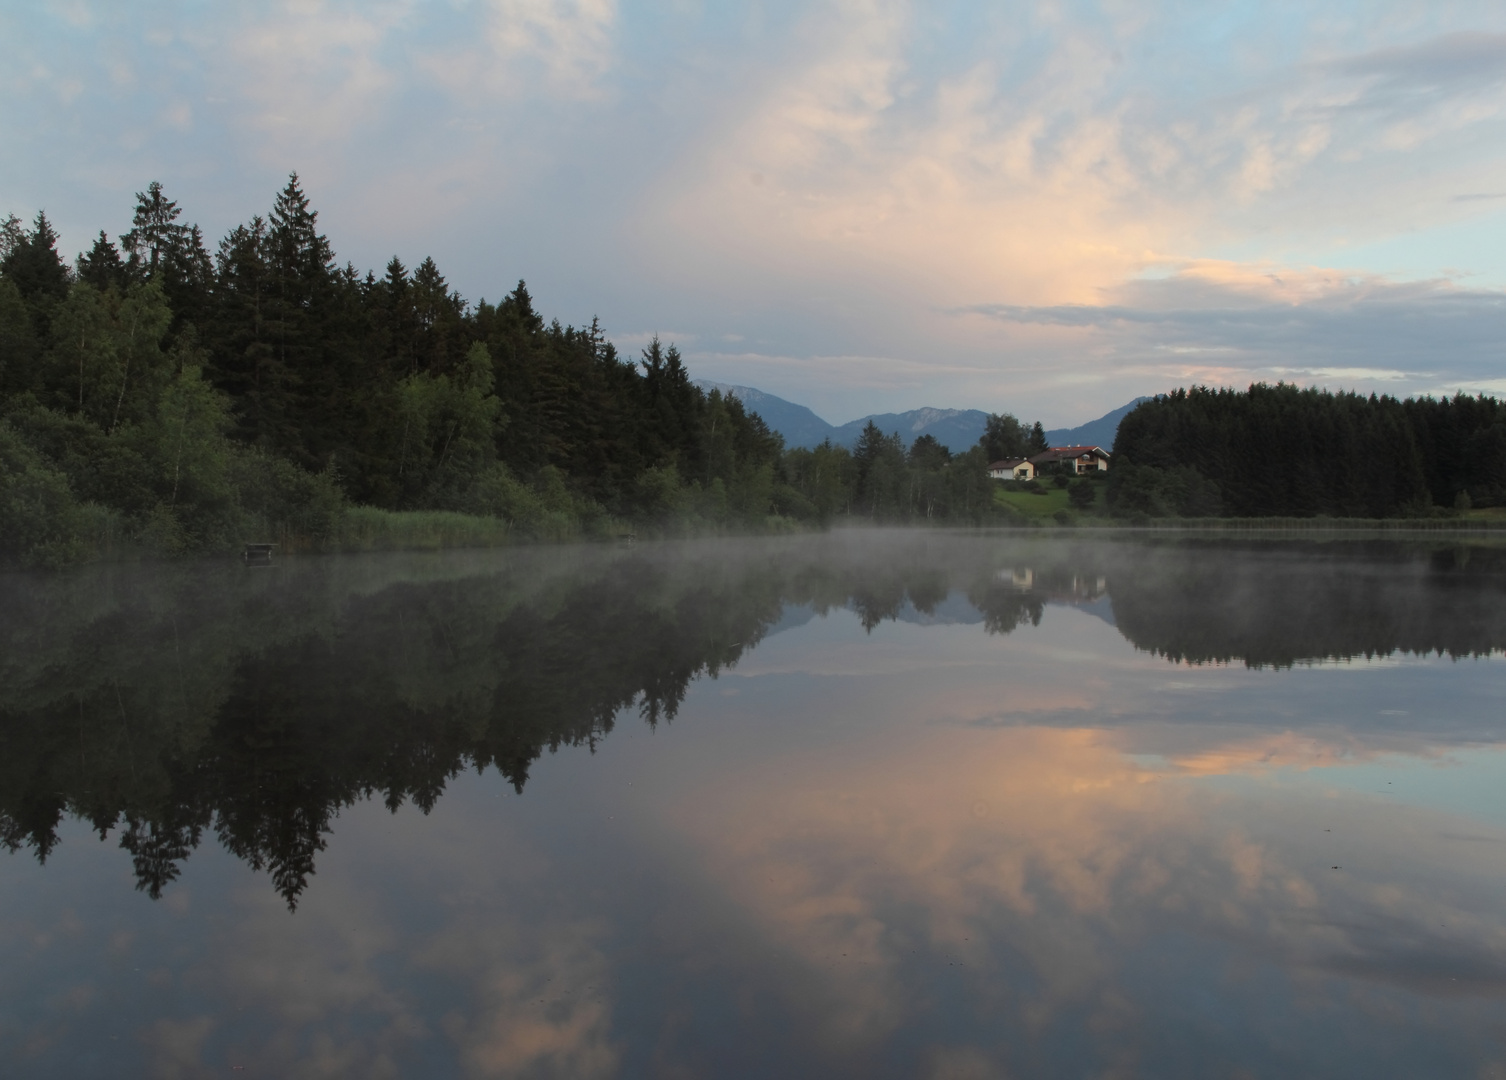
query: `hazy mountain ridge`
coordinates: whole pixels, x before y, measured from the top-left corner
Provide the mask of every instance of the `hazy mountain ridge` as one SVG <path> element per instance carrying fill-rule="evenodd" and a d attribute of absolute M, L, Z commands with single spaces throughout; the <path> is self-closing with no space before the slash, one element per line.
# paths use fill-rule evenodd
<path fill-rule="evenodd" d="M 976 409 L 962 410 L 925 407 L 901 413 L 871 414 L 835 428 L 832 435 L 832 442 L 854 447 L 869 420 L 886 434 L 899 432 L 907 446 L 920 435 L 928 434 L 955 453 L 964 451 L 976 443 L 984 430 L 988 414 Z"/>
<path fill-rule="evenodd" d="M 1106 450 L 1112 450 L 1120 421 L 1139 404 L 1150 398 L 1139 397 L 1100 418 L 1074 428 L 1046 430 L 1047 442 L 1053 446 L 1087 445 L 1100 447 Z"/>
<path fill-rule="evenodd" d="M 814 447 L 829 438 L 833 444 L 853 447 L 870 420 L 886 434 L 898 431 L 907 444 L 923 434 L 929 434 L 956 454 L 976 444 L 984 430 L 988 413 L 977 409 L 948 409 L 925 407 L 900 413 L 872 414 L 841 425 L 832 425 L 807 408 L 755 388 L 696 379 L 697 385 L 708 391 L 715 389 L 740 400 L 750 411 L 757 412 L 772 429 L 784 436 L 787 447 Z M 1047 441 L 1052 445 L 1095 445 L 1111 450 L 1119 422 L 1144 398 L 1138 398 L 1104 416 L 1077 427 L 1046 430 Z"/>
<path fill-rule="evenodd" d="M 833 434 L 835 428 L 806 407 L 750 387 L 725 384 L 707 380 L 695 380 L 696 384 L 708 392 L 714 389 L 740 400 L 748 410 L 759 414 L 771 429 L 780 433 L 789 447 L 814 447 Z"/>

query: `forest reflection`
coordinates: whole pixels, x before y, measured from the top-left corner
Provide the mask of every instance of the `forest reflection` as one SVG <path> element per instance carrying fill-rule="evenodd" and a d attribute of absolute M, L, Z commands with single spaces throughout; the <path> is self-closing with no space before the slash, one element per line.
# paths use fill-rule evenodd
<path fill-rule="evenodd" d="M 853 533 L 770 541 L 523 550 L 499 554 L 355 557 L 293 561 L 261 571 L 216 564 L 99 568 L 62 578 L 9 575 L 0 580 L 0 840 L 46 861 L 69 814 L 88 822 L 104 840 L 115 830 L 132 859 L 139 889 L 159 898 L 206 835 L 269 877 L 290 907 L 297 905 L 340 808 L 378 796 L 393 810 L 410 801 L 427 813 L 460 770 L 494 768 L 520 793 L 543 752 L 596 745 L 626 714 L 652 726 L 674 719 L 692 681 L 736 664 L 793 609 L 854 611 L 869 631 L 888 619 L 969 621 L 996 635 L 1039 624 L 1049 604 L 1083 605 L 1112 622 L 1135 647 L 1180 663 L 1237 662 L 1262 666 L 1405 652 L 1473 656 L 1506 647 L 1506 549 L 1491 544 L 1074 540 L 957 534 Z"/>

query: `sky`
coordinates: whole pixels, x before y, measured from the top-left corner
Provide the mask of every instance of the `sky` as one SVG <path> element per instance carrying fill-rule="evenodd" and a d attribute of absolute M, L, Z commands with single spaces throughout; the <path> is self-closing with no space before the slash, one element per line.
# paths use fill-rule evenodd
<path fill-rule="evenodd" d="M 70 254 L 129 228 L 135 193 L 157 179 L 213 241 L 260 212 L 296 169 L 340 260 L 379 271 L 394 254 L 411 266 L 430 254 L 464 298 L 497 300 L 523 278 L 544 315 L 579 325 L 597 316 L 619 348 L 634 356 L 654 334 L 679 346 L 694 376 L 753 387 L 808 405 L 830 422 L 927 406 L 1008 411 L 1051 427 L 1083 423 L 1138 396 L 1194 384 L 1242 387 L 1260 379 L 1391 394 L 1506 393 L 1506 4 L 1426 2 L 738 3 L 521 0 L 0 2 L 0 215 L 48 213 Z"/>

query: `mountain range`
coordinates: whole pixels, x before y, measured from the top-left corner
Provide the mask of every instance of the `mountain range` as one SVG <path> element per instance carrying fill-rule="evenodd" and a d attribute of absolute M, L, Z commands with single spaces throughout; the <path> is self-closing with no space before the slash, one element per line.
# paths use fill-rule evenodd
<path fill-rule="evenodd" d="M 926 407 L 901 413 L 872 414 L 841 425 L 831 425 L 808 408 L 751 387 L 696 380 L 705 391 L 715 389 L 740 400 L 749 411 L 758 413 L 771 428 L 783 436 L 788 447 L 815 447 L 828 438 L 834 444 L 853 448 L 869 420 L 886 434 L 898 432 L 907 445 L 922 434 L 930 434 L 955 454 L 974 446 L 984 431 L 988 413 L 975 409 L 943 409 Z M 1049 445 L 1094 445 L 1111 450 L 1119 421 L 1141 401 L 1142 397 L 1080 427 L 1046 430 Z"/>

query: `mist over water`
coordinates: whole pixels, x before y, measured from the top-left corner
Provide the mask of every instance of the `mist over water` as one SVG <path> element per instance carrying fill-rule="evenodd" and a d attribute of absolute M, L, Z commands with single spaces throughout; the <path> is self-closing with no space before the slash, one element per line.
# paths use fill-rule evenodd
<path fill-rule="evenodd" d="M 1481 540 L 1165 539 L 857 531 L 785 539 L 286 560 L 264 570 L 213 562 L 91 568 L 68 576 L 0 575 L 0 874 L 0 1052 L 19 1075 L 245 1075 L 628 1076 L 1492 1075 L 1506 1071 L 1506 680 L 1506 546 Z"/>

